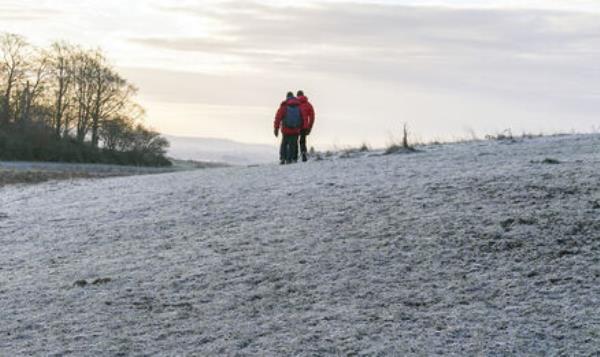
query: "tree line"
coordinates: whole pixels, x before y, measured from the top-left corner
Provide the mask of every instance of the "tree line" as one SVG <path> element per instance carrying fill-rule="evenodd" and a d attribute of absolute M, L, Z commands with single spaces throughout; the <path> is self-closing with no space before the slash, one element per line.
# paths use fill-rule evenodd
<path fill-rule="evenodd" d="M 37 48 L 31 45 L 21 36 L 4 32 L 0 37 L 0 160 L 54 161 L 122 164 L 126 165 L 167 166 L 171 164 L 165 156 L 169 142 L 158 133 L 145 127 L 142 123 L 145 113 L 143 108 L 134 101 L 137 88 L 118 73 L 100 50 L 87 49 L 64 42 L 55 42 L 47 48 Z"/>

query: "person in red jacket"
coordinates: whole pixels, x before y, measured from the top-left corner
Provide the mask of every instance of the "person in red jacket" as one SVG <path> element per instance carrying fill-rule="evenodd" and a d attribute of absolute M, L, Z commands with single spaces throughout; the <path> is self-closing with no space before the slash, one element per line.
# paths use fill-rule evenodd
<path fill-rule="evenodd" d="M 300 149 L 302 157 L 302 161 L 305 162 L 307 161 L 307 150 L 306 139 L 310 134 L 312 130 L 315 120 L 315 112 L 313 107 L 311 103 L 310 103 L 302 90 L 297 91 L 297 97 L 300 102 L 300 108 L 302 112 L 305 119 L 304 125 L 301 131 L 300 136 Z"/>
<path fill-rule="evenodd" d="M 286 100 L 282 102 L 276 114 L 274 125 L 274 133 L 277 138 L 280 130 L 281 130 L 282 136 L 282 141 L 280 149 L 280 164 L 289 164 L 297 162 L 298 158 L 298 138 L 301 133 L 302 129 L 306 126 L 305 121 L 305 116 L 300 108 L 301 104 L 299 100 L 295 98 L 292 92 L 288 92 Z"/>

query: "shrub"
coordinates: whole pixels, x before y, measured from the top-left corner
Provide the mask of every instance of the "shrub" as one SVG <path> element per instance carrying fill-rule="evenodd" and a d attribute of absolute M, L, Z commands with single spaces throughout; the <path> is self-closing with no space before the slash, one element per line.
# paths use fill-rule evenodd
<path fill-rule="evenodd" d="M 38 128 L 29 128 L 21 132 L 16 130 L 8 134 L 6 129 L 0 131 L 0 160 L 13 161 L 41 161 L 81 163 L 95 163 L 142 166 L 171 166 L 172 164 L 164 155 L 168 142 L 157 134 L 146 132 L 144 136 L 138 138 L 138 146 L 124 151 L 109 150 L 102 148 L 96 148 L 89 142 L 82 143 L 71 137 L 59 138 L 53 135 L 51 131 Z"/>

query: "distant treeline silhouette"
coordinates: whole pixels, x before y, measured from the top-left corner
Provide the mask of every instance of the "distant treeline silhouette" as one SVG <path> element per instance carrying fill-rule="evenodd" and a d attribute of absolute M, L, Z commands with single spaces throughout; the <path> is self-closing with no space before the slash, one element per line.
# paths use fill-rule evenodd
<path fill-rule="evenodd" d="M 159 134 L 141 124 L 145 110 L 134 101 L 137 89 L 117 73 L 100 50 L 90 50 L 64 42 L 55 42 L 49 48 L 41 49 L 30 46 L 22 36 L 4 33 L 0 37 L 0 160 L 54 161 L 104 163 L 128 165 L 161 166 L 172 165 L 165 155 L 169 142 Z"/>

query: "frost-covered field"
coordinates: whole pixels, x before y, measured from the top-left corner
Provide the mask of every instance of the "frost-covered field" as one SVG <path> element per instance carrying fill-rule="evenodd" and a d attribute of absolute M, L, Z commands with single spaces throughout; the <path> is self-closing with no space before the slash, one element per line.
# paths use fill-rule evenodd
<path fill-rule="evenodd" d="M 304 165 L 233 168 L 22 186 L 0 187 L 0 356 L 35 355 L 434 355 L 595 355 L 600 353 L 600 136 L 571 136 L 538 139 L 515 143 L 488 142 L 427 147 L 423 153 L 313 162 Z M 543 163 L 546 158 L 560 160 L 559 164 Z"/>

